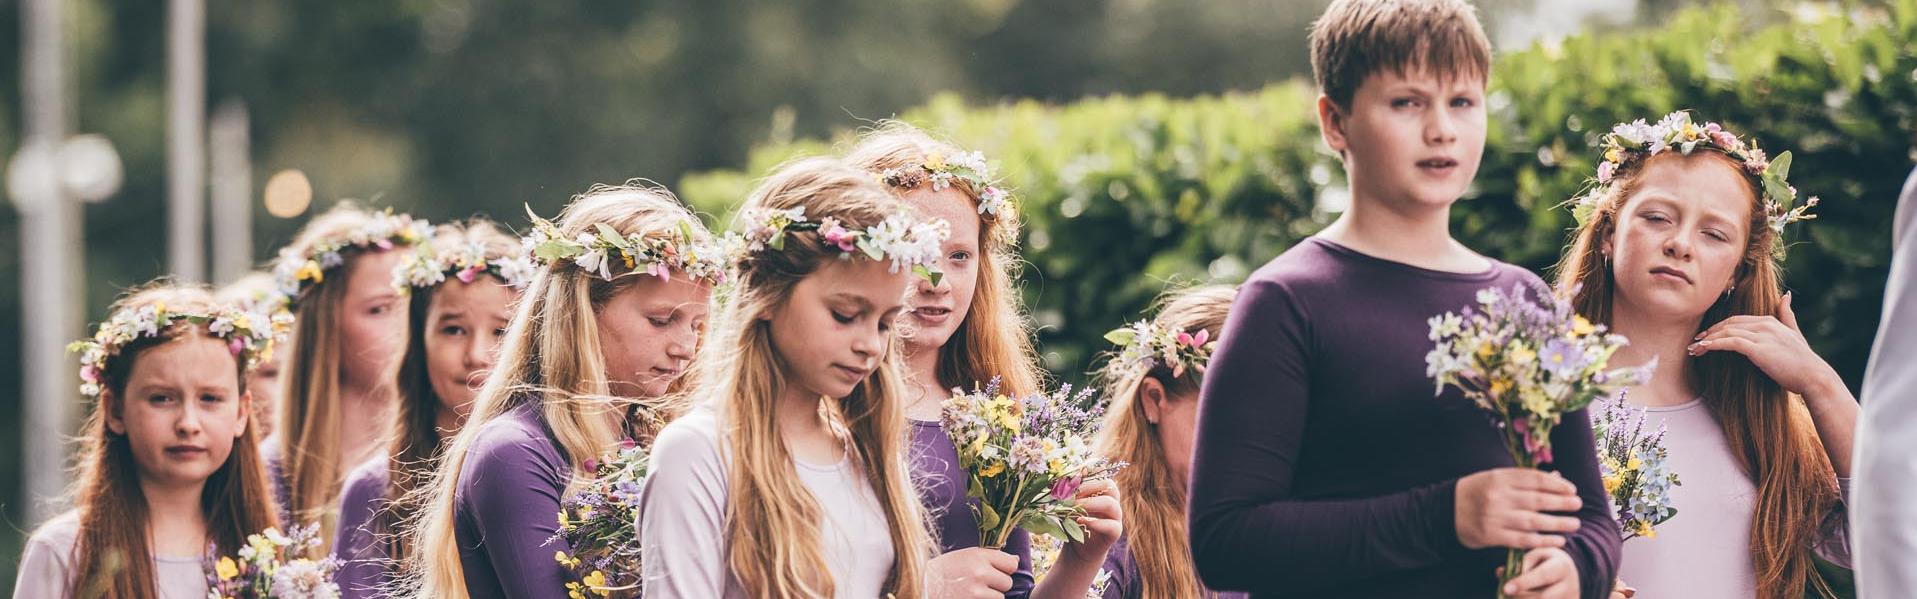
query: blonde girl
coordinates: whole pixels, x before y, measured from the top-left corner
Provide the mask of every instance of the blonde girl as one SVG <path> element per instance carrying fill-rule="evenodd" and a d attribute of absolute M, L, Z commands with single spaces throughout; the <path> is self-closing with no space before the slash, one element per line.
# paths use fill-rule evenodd
<path fill-rule="evenodd" d="M 382 586 L 393 582 L 394 566 L 412 555 L 410 539 L 398 532 L 398 524 L 417 517 L 419 490 L 431 476 L 445 440 L 456 434 L 470 412 L 475 391 L 491 368 L 497 347 L 511 316 L 512 305 L 535 268 L 518 240 L 487 219 L 474 219 L 464 223 L 437 225 L 430 243 L 418 247 L 393 273 L 392 284 L 409 297 L 408 342 L 395 384 L 398 395 L 387 451 L 359 465 L 349 476 L 342 493 L 341 519 L 333 549 L 341 564 L 336 578 L 344 598 L 377 597 Z"/>
<path fill-rule="evenodd" d="M 489 376 L 478 391 L 466 423 L 452 439 L 418 502 L 424 506 L 401 581 L 407 594 L 423 598 L 566 598 L 565 574 L 553 556 L 568 549 L 562 540 L 547 544 L 556 531 L 561 497 L 590 474 L 583 466 L 630 438 L 644 442 L 678 410 L 663 398 L 695 357 L 713 284 L 724 277 L 725 261 L 702 224 L 666 189 L 638 183 L 618 186 L 597 186 L 574 198 L 554 223 L 534 217 L 530 244 L 539 265 L 517 304 Z M 602 228 L 610 228 L 621 244 L 613 246 Z"/>
<path fill-rule="evenodd" d="M 967 498 L 956 451 L 939 422 L 939 406 L 953 388 L 971 388 L 997 378 L 1004 389 L 1017 393 L 1037 392 L 1042 381 L 1013 282 L 1019 221 L 1009 193 L 995 182 L 983 156 L 936 139 L 903 122 L 888 122 L 864 136 L 848 155 L 848 162 L 882 180 L 893 193 L 913 209 L 951 223 L 952 234 L 941 247 L 935 264 L 944 275 L 939 281 L 915 280 L 901 329 L 902 353 L 909 374 L 904 412 L 912 434 L 912 478 L 936 531 L 940 554 L 929 563 L 933 595 L 939 597 L 1083 597 L 1120 530 L 1118 497 L 1109 481 L 1094 481 L 1079 489 L 1090 537 L 1085 543 L 1068 544 L 1045 580 L 1034 587 L 1029 534 L 1018 529 L 1003 551 L 981 548 L 976 518 Z"/>
<path fill-rule="evenodd" d="M 943 223 L 912 220 L 872 177 L 833 159 L 813 158 L 781 167 L 754 191 L 739 214 L 746 238 L 734 285 L 701 361 L 694 396 L 700 407 L 664 429 L 653 450 L 653 470 L 642 491 L 640 525 L 644 559 L 644 595 L 651 599 L 923 597 L 923 565 L 932 548 L 907 473 L 903 415 L 899 415 L 902 381 L 892 339 L 914 271 L 925 272 L 946 232 Z"/>

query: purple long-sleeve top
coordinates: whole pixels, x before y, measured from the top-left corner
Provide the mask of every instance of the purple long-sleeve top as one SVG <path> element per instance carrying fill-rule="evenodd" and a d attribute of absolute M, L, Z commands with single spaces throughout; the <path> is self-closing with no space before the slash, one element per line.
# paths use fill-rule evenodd
<path fill-rule="evenodd" d="M 340 563 L 334 579 L 340 589 L 342 599 L 368 599 L 387 596 L 380 589 L 391 581 L 396 567 L 387 554 L 386 537 L 395 533 L 374 520 L 388 505 L 386 494 L 389 477 L 390 457 L 379 456 L 362 463 L 350 473 L 342 491 L 339 520 L 331 553 Z"/>
<path fill-rule="evenodd" d="M 967 473 L 961 468 L 957 451 L 939 422 L 913 420 L 911 447 L 911 477 L 922 504 L 931 520 L 942 553 L 982 546 L 977 518 L 972 508 L 974 502 L 966 494 Z M 1013 574 L 1013 586 L 1005 596 L 1009 599 L 1029 597 L 1034 585 L 1029 534 L 1021 529 L 1013 532 L 1003 550 L 1019 557 L 1017 570 Z"/>
<path fill-rule="evenodd" d="M 1106 582 L 1101 595 L 1102 599 L 1147 599 L 1144 594 L 1144 583 L 1135 558 L 1129 549 L 1129 536 L 1121 536 L 1108 553 L 1101 571 L 1106 575 Z M 1246 599 L 1246 594 L 1239 592 L 1223 592 L 1210 595 L 1208 599 Z M 1189 572 L 1185 575 L 1196 577 L 1196 572 Z"/>
<path fill-rule="evenodd" d="M 1260 268 L 1240 289 L 1203 382 L 1189 512 L 1192 549 L 1201 579 L 1211 588 L 1250 591 L 1253 597 L 1330 597 L 1491 596 L 1504 549 L 1467 550 L 1455 530 L 1455 489 L 1458 479 L 1475 472 L 1513 465 L 1491 421 L 1453 388 L 1437 395 L 1425 371 L 1430 317 L 1471 306 L 1479 289 L 1539 282 L 1535 274 L 1501 262 L 1478 274 L 1438 272 L 1371 257 L 1324 240 L 1311 237 Z M 1582 524 L 1564 548 L 1576 565 L 1583 598 L 1607 596 L 1621 551 L 1618 530 L 1609 515 L 1586 415 L 1581 411 L 1564 415 L 1551 436 L 1556 460 L 1550 467 L 1575 485 L 1584 506 L 1575 514 Z"/>
<path fill-rule="evenodd" d="M 564 539 L 554 539 L 562 494 L 571 476 L 572 466 L 539 412 L 539 400 L 530 400 L 480 425 L 466 455 L 457 483 L 454 500 L 455 535 L 468 594 L 473 599 L 512 598 L 566 598 L 564 572 L 554 558 L 555 552 L 571 552 Z"/>

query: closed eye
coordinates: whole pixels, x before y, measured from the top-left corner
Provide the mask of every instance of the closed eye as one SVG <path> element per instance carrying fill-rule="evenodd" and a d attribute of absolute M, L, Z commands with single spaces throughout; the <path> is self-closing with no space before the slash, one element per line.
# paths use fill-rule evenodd
<path fill-rule="evenodd" d="M 856 319 L 856 315 L 844 315 L 835 310 L 832 313 L 834 319 L 841 324 L 850 324 Z"/>

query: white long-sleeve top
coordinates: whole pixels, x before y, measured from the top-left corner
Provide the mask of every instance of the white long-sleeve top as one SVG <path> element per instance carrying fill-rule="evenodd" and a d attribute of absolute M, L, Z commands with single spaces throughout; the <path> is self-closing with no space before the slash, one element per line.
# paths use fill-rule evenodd
<path fill-rule="evenodd" d="M 1917 591 L 1917 171 L 1913 171 L 1904 187 L 1893 225 L 1892 259 L 1886 289 L 1883 314 L 1865 378 L 1855 445 L 1853 501 L 1851 516 L 1854 557 L 1856 561 L 1859 596 L 1865 599 L 1901 598 Z"/>
<path fill-rule="evenodd" d="M 643 548 L 643 595 L 649 599 L 741 599 L 764 594 L 745 590 L 726 566 L 724 531 L 730 462 L 721 439 L 721 426 L 714 411 L 701 408 L 662 429 L 651 451 L 651 470 L 642 489 L 640 527 Z M 880 595 L 895 558 L 887 521 L 871 484 L 848 451 L 847 458 L 836 464 L 821 465 L 793 460 L 800 479 L 822 508 L 819 545 L 839 599 L 869 599 Z"/>

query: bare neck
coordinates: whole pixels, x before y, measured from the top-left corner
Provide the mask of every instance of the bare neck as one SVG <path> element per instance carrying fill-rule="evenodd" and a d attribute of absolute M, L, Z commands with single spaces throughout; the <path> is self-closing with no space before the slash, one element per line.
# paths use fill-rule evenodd
<path fill-rule="evenodd" d="M 941 347 L 927 347 L 907 345 L 904 354 L 906 365 L 911 377 L 911 388 L 907 395 L 906 414 L 911 419 L 927 421 L 938 419 L 944 392 L 941 382 L 938 377 L 938 360 Z"/>
<path fill-rule="evenodd" d="M 382 448 L 387 437 L 391 410 L 393 402 L 391 394 L 378 389 L 343 389 L 340 394 L 340 456 L 342 468 L 350 468 L 372 457 Z"/>
<path fill-rule="evenodd" d="M 801 461 L 814 464 L 834 464 L 844 459 L 844 448 L 828 426 L 820 412 L 822 397 L 791 386 L 782 395 L 776 409 L 777 427 L 790 453 Z"/>
<path fill-rule="evenodd" d="M 1449 209 L 1399 210 L 1380 201 L 1355 198 L 1350 208 L 1317 236 L 1374 257 L 1433 270 L 1452 272 L 1480 272 L 1491 267 L 1489 260 L 1473 252 L 1451 237 L 1448 226 Z"/>
<path fill-rule="evenodd" d="M 1696 393 L 1689 381 L 1690 358 L 1685 351 L 1698 328 L 1702 316 L 1658 318 L 1619 299 L 1614 294 L 1611 329 L 1631 342 L 1619 349 L 1610 362 L 1612 367 L 1638 366 L 1656 359 L 1658 364 L 1649 382 L 1631 389 L 1627 399 L 1632 404 L 1649 407 L 1665 407 L 1684 404 L 1696 398 Z"/>
<path fill-rule="evenodd" d="M 140 485 L 148 510 L 148 522 L 149 542 L 155 555 L 165 557 L 197 557 L 204 553 L 207 540 L 207 526 L 201 503 L 205 485 L 203 481 L 196 483 L 164 484 L 141 477 Z"/>

